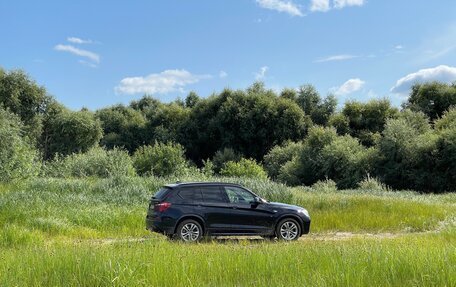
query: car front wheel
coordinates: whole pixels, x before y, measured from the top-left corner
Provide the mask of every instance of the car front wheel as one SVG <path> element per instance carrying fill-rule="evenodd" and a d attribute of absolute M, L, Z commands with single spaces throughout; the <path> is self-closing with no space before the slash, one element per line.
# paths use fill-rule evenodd
<path fill-rule="evenodd" d="M 203 231 L 201 226 L 197 221 L 193 220 L 189 219 L 191 220 L 185 220 L 179 224 L 178 228 L 177 229 L 177 235 L 179 239 L 185 242 L 196 242 L 200 240 L 203 236 Z"/>
<path fill-rule="evenodd" d="M 300 237 L 301 233 L 301 229 L 300 226 L 296 220 L 289 218 L 283 219 L 285 220 L 280 221 L 276 228 L 276 233 L 277 237 L 281 240 L 291 241 L 296 240 Z"/>

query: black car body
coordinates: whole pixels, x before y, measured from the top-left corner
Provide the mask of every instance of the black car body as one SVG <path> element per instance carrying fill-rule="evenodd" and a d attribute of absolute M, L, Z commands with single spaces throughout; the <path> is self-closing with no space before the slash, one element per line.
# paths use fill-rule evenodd
<path fill-rule="evenodd" d="M 193 241 L 198 240 L 205 235 L 216 236 L 239 235 L 258 235 L 270 238 L 276 237 L 280 239 L 291 240 L 298 239 L 301 235 L 309 233 L 310 225 L 310 218 L 308 212 L 302 207 L 280 203 L 268 202 L 240 185 L 228 183 L 216 183 L 197 182 L 193 183 L 179 183 L 166 185 L 153 196 L 150 202 L 146 219 L 146 225 L 149 230 L 167 235 L 171 237 L 175 235 L 186 241 Z M 197 230 L 193 234 L 190 229 Z"/>

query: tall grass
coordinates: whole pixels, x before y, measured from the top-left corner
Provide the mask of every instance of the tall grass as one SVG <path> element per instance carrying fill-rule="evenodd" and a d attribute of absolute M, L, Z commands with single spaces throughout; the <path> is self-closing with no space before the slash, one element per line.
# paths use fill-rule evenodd
<path fill-rule="evenodd" d="M 147 235 L 144 225 L 144 219 L 149 198 L 164 184 L 175 179 L 153 178 L 72 179 L 37 179 L 14 185 L 0 186 L 2 193 L 0 197 L 0 246 L 12 246 L 29 242 L 35 242 L 53 238 L 73 238 L 77 239 L 119 237 L 134 237 Z M 454 203 L 443 203 L 454 199 L 445 195 L 445 200 L 439 200 L 440 195 L 426 196 L 410 193 L 403 194 L 389 193 L 374 193 L 355 191 L 318 193 L 304 188 L 291 188 L 269 181 L 235 178 L 205 178 L 209 180 L 224 181 L 241 183 L 260 195 L 273 201 L 280 201 L 299 205 L 307 208 L 310 212 L 312 219 L 311 229 L 313 233 L 344 231 L 345 232 L 369 232 L 424 231 L 434 229 L 440 222 L 455 213 L 456 207 Z"/>
<path fill-rule="evenodd" d="M 140 243 L 98 244 L 49 245 L 42 247 L 28 247 L 15 250 L 7 250 L 1 254 L 0 269 L 0 286 L 7 286 L 453 286 L 456 282 L 456 238 L 453 232 L 451 237 L 433 236 L 404 237 L 399 239 L 332 241 L 316 241 L 308 240 L 288 244 L 246 241 L 221 243 L 181 244 L 160 239 L 153 239 Z"/>

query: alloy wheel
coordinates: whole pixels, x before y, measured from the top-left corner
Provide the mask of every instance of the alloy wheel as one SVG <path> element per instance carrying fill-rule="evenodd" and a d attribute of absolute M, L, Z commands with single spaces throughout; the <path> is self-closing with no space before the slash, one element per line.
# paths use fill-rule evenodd
<path fill-rule="evenodd" d="M 200 233 L 200 228 L 195 224 L 190 222 L 190 223 L 185 224 L 181 229 L 181 237 L 184 241 L 188 242 L 192 242 L 198 240 Z"/>
<path fill-rule="evenodd" d="M 283 239 L 288 240 L 293 240 L 297 238 L 299 231 L 298 227 L 295 222 L 291 221 L 286 221 L 281 225 L 280 230 L 280 234 Z"/>

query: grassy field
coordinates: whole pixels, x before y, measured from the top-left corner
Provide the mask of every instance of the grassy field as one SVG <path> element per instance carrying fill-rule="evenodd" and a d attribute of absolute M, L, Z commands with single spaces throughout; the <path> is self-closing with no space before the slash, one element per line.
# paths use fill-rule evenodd
<path fill-rule="evenodd" d="M 298 204 L 308 208 L 312 217 L 311 234 L 294 243 L 270 242 L 259 240 L 215 240 L 192 245 L 166 241 L 162 236 L 151 234 L 144 229 L 144 218 L 148 200 L 156 189 L 173 179 L 147 178 L 124 178 L 120 179 L 37 179 L 12 185 L 0 185 L 0 286 L 305 286 L 456 286 L 456 194 L 422 195 L 411 192 L 386 192 L 363 190 L 323 192 L 306 188 L 291 188 L 270 182 L 238 179 L 210 179 L 242 183 L 257 193 L 271 200 Z"/>

